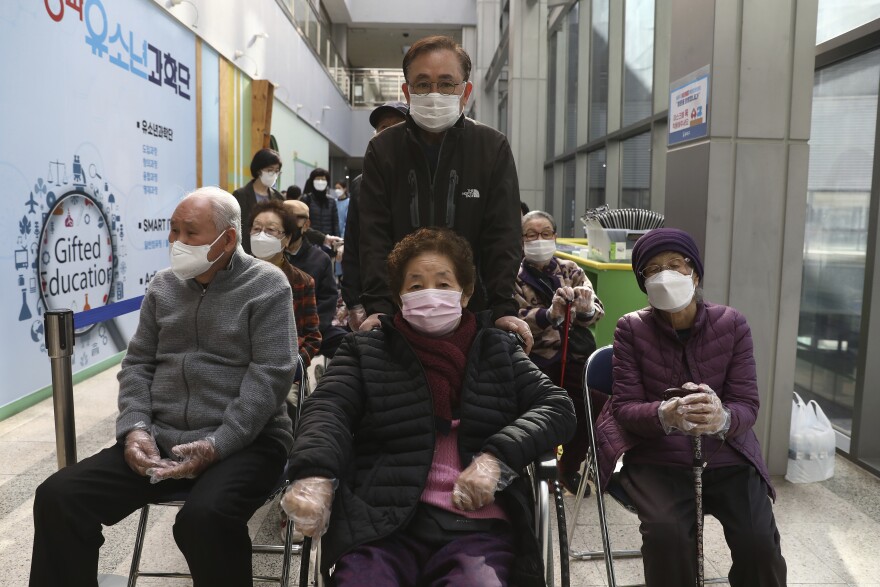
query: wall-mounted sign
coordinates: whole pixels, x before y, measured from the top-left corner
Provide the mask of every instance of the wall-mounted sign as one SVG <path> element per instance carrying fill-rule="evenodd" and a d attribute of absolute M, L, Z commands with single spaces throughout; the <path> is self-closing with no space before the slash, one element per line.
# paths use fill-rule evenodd
<path fill-rule="evenodd" d="M 708 136 L 709 111 L 709 97 L 710 77 L 708 65 L 670 84 L 670 101 L 668 113 L 668 146 Z"/>
<path fill-rule="evenodd" d="M 44 306 L 49 309 L 66 308 L 78 312 L 106 305 L 114 295 L 114 270 L 116 260 L 110 226 L 99 201 L 83 191 L 71 191 L 61 196 L 50 209 L 43 224 L 38 250 L 40 292 Z"/>
<path fill-rule="evenodd" d="M 0 184 L 4 189 L 0 205 L 0 298 L 0 327 L 5 345 L 0 360 L 4 381 L 0 388 L 0 408 L 50 384 L 43 318 L 46 309 L 68 308 L 79 314 L 142 296 L 153 274 L 168 265 L 167 221 L 181 196 L 196 187 L 195 36 L 153 1 L 51 0 L 20 3 L 0 16 L 4 25 L 0 45 L 7 56 L 3 77 L 15 83 L 0 84 L 0 109 L 4 114 L 0 136 L 16 140 L 0 140 Z M 137 311 L 78 330 L 72 361 L 76 372 L 123 351 L 139 320 Z"/>

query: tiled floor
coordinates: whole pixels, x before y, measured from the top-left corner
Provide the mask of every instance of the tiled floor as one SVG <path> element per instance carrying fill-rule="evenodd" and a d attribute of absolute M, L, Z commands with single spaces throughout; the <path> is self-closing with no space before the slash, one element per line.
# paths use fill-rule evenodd
<path fill-rule="evenodd" d="M 781 479 L 775 480 L 779 496 L 774 509 L 789 570 L 789 585 L 851 585 L 880 587 L 880 480 L 838 457 L 835 477 L 826 482 L 796 486 Z M 0 423 L 0 587 L 27 585 L 33 532 L 32 519 L 33 492 L 39 483 L 56 469 L 52 401 L 47 400 Z M 75 387 L 75 403 L 78 455 L 82 458 L 113 442 L 117 387 L 115 367 Z M 185 571 L 185 563 L 174 545 L 170 530 L 175 512 L 172 508 L 156 508 L 151 516 L 143 560 L 145 567 Z M 101 552 L 100 573 L 117 576 L 104 578 L 101 585 L 125 585 L 123 577 L 127 575 L 137 520 L 137 514 L 104 531 L 106 542 Z M 706 524 L 706 576 L 724 576 L 730 563 L 719 525 L 710 517 Z M 609 501 L 609 517 L 614 548 L 639 548 L 638 520 Z M 576 549 L 595 548 L 600 544 L 593 497 L 585 501 L 572 547 Z M 600 561 L 571 563 L 572 586 L 580 587 L 607 585 L 604 564 Z M 252 535 L 261 540 L 276 540 L 278 523 L 277 507 L 264 507 L 251 522 Z M 642 581 L 640 560 L 616 563 L 618 584 L 630 584 Z M 274 574 L 278 572 L 279 558 L 260 554 L 254 559 L 257 573 Z M 139 586 L 185 586 L 192 583 L 179 580 L 141 579 Z M 294 577 L 298 574 L 299 558 L 293 559 Z"/>

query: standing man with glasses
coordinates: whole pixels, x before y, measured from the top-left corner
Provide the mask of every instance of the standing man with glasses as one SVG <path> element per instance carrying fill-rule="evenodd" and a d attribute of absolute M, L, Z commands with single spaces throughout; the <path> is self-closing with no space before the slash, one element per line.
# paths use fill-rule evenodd
<path fill-rule="evenodd" d="M 453 40 L 443 36 L 424 37 L 412 45 L 403 60 L 403 91 L 410 109 L 405 122 L 374 136 L 365 155 L 360 200 L 361 233 L 359 243 L 363 292 L 360 298 L 369 316 L 360 327 L 368 331 L 378 324 L 378 315 L 395 313 L 385 268 L 385 260 L 397 241 L 421 227 L 448 227 L 467 239 L 472 248 L 478 273 L 474 294 L 468 306 L 471 310 L 490 309 L 496 326 L 520 335 L 531 348 L 531 333 L 526 323 L 516 317 L 517 304 L 513 297 L 514 284 L 522 253 L 520 230 L 520 198 L 517 174 L 510 145 L 502 133 L 463 116 L 463 110 L 473 89 L 470 56 Z"/>

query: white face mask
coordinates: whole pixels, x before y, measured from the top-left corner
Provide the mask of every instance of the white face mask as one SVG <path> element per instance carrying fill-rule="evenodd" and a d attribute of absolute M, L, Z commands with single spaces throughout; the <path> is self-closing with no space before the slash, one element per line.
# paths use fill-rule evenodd
<path fill-rule="evenodd" d="M 340 188 L 337 188 L 333 190 L 328 194 L 332 199 L 337 200 L 343 196 L 344 190 Z"/>
<path fill-rule="evenodd" d="M 221 239 L 226 232 L 225 230 L 210 244 L 197 246 L 187 245 L 178 240 L 172 243 L 169 252 L 172 271 L 179 279 L 184 280 L 196 277 L 206 272 L 222 257 L 222 253 L 213 261 L 208 260 L 208 254 L 213 245 Z"/>
<path fill-rule="evenodd" d="M 684 275 L 674 270 L 664 270 L 659 273 L 650 277 L 645 280 L 645 285 L 650 305 L 657 309 L 673 313 L 681 311 L 691 303 L 695 292 L 695 284 L 693 280 L 693 274 Z"/>
<path fill-rule="evenodd" d="M 260 181 L 266 188 L 270 188 L 274 186 L 276 181 L 277 181 L 278 173 L 266 171 L 262 171 L 260 175 Z"/>
<path fill-rule="evenodd" d="M 456 94 L 446 95 L 438 93 L 430 93 L 425 95 L 410 94 L 410 114 L 418 126 L 427 131 L 437 133 L 445 131 L 454 125 L 461 115 L 461 96 Z"/>
<path fill-rule="evenodd" d="M 549 260 L 554 254 L 556 250 L 556 243 L 555 239 L 538 239 L 533 241 L 524 242 L 524 256 L 527 261 L 535 263 L 543 263 Z"/>
<path fill-rule="evenodd" d="M 254 256 L 260 259 L 265 260 L 270 259 L 283 250 L 281 238 L 280 239 L 261 231 L 259 234 L 251 236 L 250 240 L 251 246 L 251 250 Z"/>
<path fill-rule="evenodd" d="M 404 319 L 416 330 L 428 336 L 443 336 L 452 332 L 459 324 L 462 312 L 461 299 L 462 291 L 431 289 L 424 289 L 401 295 L 401 312 Z"/>
<path fill-rule="evenodd" d="M 327 186 L 327 181 L 325 180 L 319 180 L 321 179 L 313 181 L 313 185 L 315 190 L 320 192 L 326 190 Z"/>

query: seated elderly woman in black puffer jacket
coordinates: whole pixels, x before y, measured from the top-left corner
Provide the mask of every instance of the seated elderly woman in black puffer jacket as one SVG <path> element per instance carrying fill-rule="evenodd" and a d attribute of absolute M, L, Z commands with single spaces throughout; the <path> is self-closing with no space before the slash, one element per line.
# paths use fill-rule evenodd
<path fill-rule="evenodd" d="M 401 310 L 392 318 L 383 318 L 381 329 L 347 336 L 312 396 L 306 401 L 291 459 L 292 484 L 281 504 L 303 535 L 314 536 L 327 532 L 322 544 L 322 573 L 334 565 L 333 583 L 340 586 L 429 584 L 441 578 L 465 585 L 543 585 L 543 569 L 533 525 L 533 509 L 527 481 L 517 475 L 530 462 L 570 438 L 576 425 L 571 399 L 533 364 L 508 333 L 493 328 L 490 316 L 464 310 L 475 284 L 475 270 L 468 242 L 446 229 L 421 229 L 399 242 L 388 258 L 388 278 Z"/>

